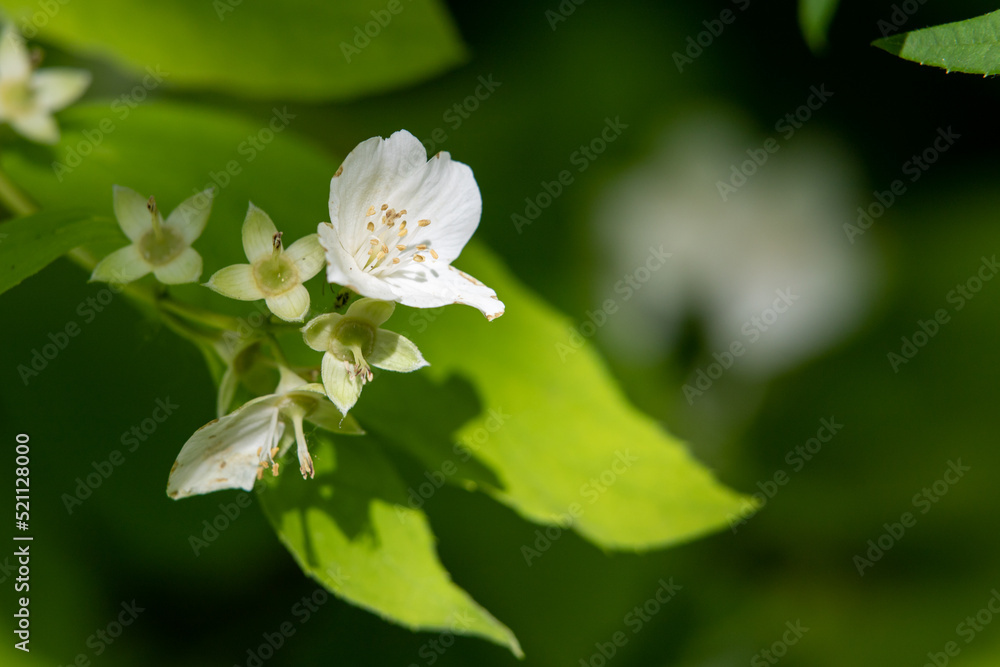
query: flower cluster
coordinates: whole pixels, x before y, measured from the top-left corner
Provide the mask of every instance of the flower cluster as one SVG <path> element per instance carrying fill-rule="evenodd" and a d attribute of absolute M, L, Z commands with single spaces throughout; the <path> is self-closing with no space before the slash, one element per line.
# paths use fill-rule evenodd
<path fill-rule="evenodd" d="M 305 283 L 326 267 L 326 280 L 360 296 L 342 312 L 318 313 L 300 328 L 304 344 L 323 355 L 318 366 L 299 370 L 322 382 L 310 382 L 290 367 L 269 327 L 245 337 L 233 350 L 214 340 L 214 348 L 227 366 L 219 386 L 218 418 L 200 429 L 183 445 L 168 480 L 168 496 L 178 498 L 229 488 L 250 489 L 267 469 L 277 476 L 282 455 L 294 444 L 302 476 L 315 475 L 304 423 L 338 434 L 364 433 L 349 413 L 376 369 L 411 373 L 429 364 L 408 338 L 383 328 L 398 304 L 418 308 L 434 308 L 449 304 L 466 304 L 479 309 L 489 321 L 503 314 L 504 306 L 493 290 L 451 265 L 479 225 L 481 196 L 471 169 L 440 152 L 429 160 L 421 143 L 409 132 L 399 131 L 387 139 L 376 137 L 363 142 L 350 153 L 332 178 L 329 202 L 330 221 L 318 223 L 317 231 L 285 246 L 283 235 L 267 213 L 251 203 L 242 226 L 242 247 L 248 262 L 218 269 L 204 285 L 219 294 L 235 300 L 264 301 L 277 326 L 306 321 L 311 301 Z M 198 281 L 202 272 L 202 256 L 191 247 L 206 227 L 214 196 L 211 190 L 195 194 L 163 219 L 155 200 L 125 187 L 114 186 L 114 213 L 130 244 L 108 255 L 95 267 L 91 280 L 130 283 L 151 273 L 162 284 L 173 285 Z M 277 370 L 277 388 L 252 391 L 257 397 L 228 413 L 245 379 Z M 265 359 L 264 349 L 273 350 L 273 359 Z"/>

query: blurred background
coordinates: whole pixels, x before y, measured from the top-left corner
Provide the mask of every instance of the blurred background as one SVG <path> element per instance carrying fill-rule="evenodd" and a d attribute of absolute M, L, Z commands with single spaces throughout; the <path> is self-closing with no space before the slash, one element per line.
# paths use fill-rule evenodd
<path fill-rule="evenodd" d="M 987 606 L 999 587 L 996 474 L 1000 469 L 996 422 L 1000 282 L 989 282 L 1000 243 L 997 81 L 922 67 L 870 47 L 900 4 L 845 1 L 833 19 L 826 50 L 815 55 L 802 39 L 793 2 L 514 2 L 500 6 L 451 2 L 446 6 L 469 50 L 466 63 L 418 84 L 337 104 L 289 102 L 299 132 L 341 157 L 362 139 L 404 128 L 473 167 L 485 204 L 479 235 L 523 281 L 576 323 L 565 344 L 580 336 L 596 344 L 631 401 L 689 444 L 693 453 L 734 490 L 763 494 L 764 506 L 724 532 L 679 547 L 642 554 L 605 553 L 571 533 L 529 568 L 519 550 L 537 528 L 483 495 L 445 487 L 426 504 L 442 561 L 457 581 L 519 636 L 528 665 L 654 665 L 696 667 L 766 665 L 1000 664 L 1000 628 Z M 118 303 L 87 327 L 84 339 L 27 388 L 13 369 L 82 302 L 101 291 L 62 260 L 1 298 L 0 411 L 6 443 L 27 423 L 32 427 L 33 651 L 25 657 L 8 645 L 0 653 L 5 664 L 70 665 L 81 653 L 95 665 L 510 665 L 518 662 L 505 649 L 474 639 L 411 632 L 323 594 L 301 573 L 254 502 L 212 543 L 194 556 L 188 539 L 236 493 L 173 503 L 164 496 L 165 471 L 215 395 L 199 353 Z M 184 418 L 163 422 L 85 502 L 69 511 L 61 498 L 167 395 Z M 114 99 L 137 82 L 100 58 L 78 60 L 45 43 L 47 64 L 79 64 L 95 71 L 90 100 Z M 906 3 L 906 30 L 974 16 L 997 8 L 986 1 Z M 254 119 L 282 101 L 245 101 L 221 92 L 180 92 L 165 84 L 149 96 L 223 105 Z M 132 601 L 143 612 L 115 639 L 98 637 Z M 735 18 L 699 52 L 689 44 L 728 8 Z M 11 556 L 0 555 L 3 615 L 13 613 Z M 296 634 L 270 656 L 257 648 L 289 619 Z M 156 385 L 136 388 L 133 375 L 105 362 L 112 349 Z M 681 587 L 666 605 L 648 603 L 670 580 Z M 906 187 L 886 208 L 886 193 L 898 178 Z M 302 599 L 323 599 L 301 624 Z M 122 19 L 122 30 L 158 30 Z M 859 207 L 872 216 L 868 228 L 859 226 Z M 948 321 L 926 325 L 943 308 Z M 940 131 L 958 138 L 934 145 Z"/>

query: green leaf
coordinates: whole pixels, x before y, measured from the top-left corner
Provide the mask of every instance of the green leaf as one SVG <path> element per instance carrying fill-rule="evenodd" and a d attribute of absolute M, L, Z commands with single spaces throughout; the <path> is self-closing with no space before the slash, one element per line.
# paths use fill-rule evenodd
<path fill-rule="evenodd" d="M 435 553 L 434 538 L 423 512 L 408 507 L 403 484 L 371 438 L 329 440 L 315 432 L 311 447 L 317 473 L 311 481 L 289 473 L 272 479 L 260 499 L 266 513 L 284 543 L 304 571 L 340 597 L 413 630 L 449 631 L 455 634 L 479 636 L 509 648 L 518 658 L 524 656 L 515 635 L 453 583 Z"/>
<path fill-rule="evenodd" d="M 724 527 L 728 516 L 740 512 L 743 499 L 723 486 L 675 438 L 630 405 L 589 343 L 574 346 L 568 335 L 570 321 L 536 297 L 493 257 L 472 243 L 455 263 L 498 291 L 508 313 L 491 323 L 470 307 L 454 306 L 427 311 L 399 307 L 384 327 L 413 339 L 432 366 L 411 374 L 381 373 L 368 384 L 355 412 L 364 427 L 378 439 L 409 452 L 432 471 L 443 471 L 450 481 L 468 488 L 480 487 L 534 522 L 554 523 L 578 509 L 572 528 L 602 547 L 637 550 L 678 543 Z M 322 154 L 287 130 L 250 157 L 235 148 L 260 127 L 259 122 L 187 105 L 153 103 L 122 122 L 68 172 L 53 169 L 49 152 L 26 145 L 6 156 L 9 175 L 42 204 L 73 203 L 111 212 L 111 187 L 116 182 L 156 198 L 164 212 L 213 182 L 219 189 L 207 227 L 194 246 L 205 258 L 205 274 L 245 260 L 239 231 L 250 200 L 265 210 L 290 241 L 315 231 L 317 223 L 327 218 L 328 186 L 339 160 Z M 108 114 L 106 106 L 68 108 L 61 116 L 67 146 L 78 146 Z M 242 313 L 248 323 L 254 305 L 226 299 L 199 285 L 171 287 L 173 296 L 225 312 Z M 336 295 L 310 281 L 315 315 L 332 306 Z M 317 364 L 319 355 L 305 348 L 298 333 L 288 337 L 307 364 Z M 484 225 L 496 220 L 496 213 L 487 213 Z M 55 158 L 68 164 L 63 149 Z M 400 420 L 400 405 L 408 417 Z"/>
<path fill-rule="evenodd" d="M 355 410 L 368 429 L 406 447 L 433 471 L 452 471 L 448 480 L 466 486 L 479 486 L 532 521 L 571 526 L 584 537 L 605 548 L 639 550 L 679 543 L 726 526 L 729 515 L 738 515 L 743 499 L 714 480 L 706 468 L 687 453 L 685 446 L 629 404 L 590 345 L 573 346 L 568 334 L 571 323 L 521 285 L 491 253 L 471 243 L 456 264 L 496 290 L 506 306 L 506 314 L 489 324 L 474 309 L 455 306 L 413 313 L 406 321 L 425 333 L 401 332 L 415 340 L 431 366 L 422 372 L 451 387 L 420 386 L 420 379 L 377 377 Z M 429 415 L 418 423 L 391 417 L 405 403 L 408 413 Z M 471 453 L 492 475 L 461 469 Z M 479 402 L 460 401 L 455 396 L 474 392 Z M 392 330 L 403 325 L 391 319 L 384 326 Z M 447 415 L 433 406 L 449 405 Z"/>
<path fill-rule="evenodd" d="M 255 97 L 315 100 L 352 97 L 383 91 L 431 77 L 461 62 L 466 55 L 459 36 L 440 0 L 365 0 L 256 2 L 237 0 L 162 0 L 140 4 L 130 0 L 102 0 L 98 2 L 61 2 L 40 29 L 39 37 L 68 50 L 105 57 L 145 78 L 147 84 L 156 87 L 161 79 L 168 85 L 226 92 Z M 1 0 L 0 5 L 13 17 L 15 26 L 31 25 L 27 19 L 40 13 L 37 0 Z"/>
<path fill-rule="evenodd" d="M 798 7 L 798 18 L 801 30 L 805 39 L 811 50 L 816 54 L 826 48 L 828 31 L 840 0 L 799 0 Z"/>
<path fill-rule="evenodd" d="M 936 66 L 946 70 L 988 75 L 1000 73 L 1000 10 L 975 18 L 890 36 L 873 41 L 873 45 L 899 57 L 926 65 Z"/>
<path fill-rule="evenodd" d="M 45 212 L 0 223 L 0 295 L 47 266 L 56 259 L 77 247 L 96 240 L 121 240 L 122 246 L 128 243 L 113 219 L 105 216 L 96 216 L 80 210 Z"/>

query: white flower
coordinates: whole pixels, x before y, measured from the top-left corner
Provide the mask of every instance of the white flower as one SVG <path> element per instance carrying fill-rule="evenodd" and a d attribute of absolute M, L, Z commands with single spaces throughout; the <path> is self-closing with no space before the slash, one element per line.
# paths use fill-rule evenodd
<path fill-rule="evenodd" d="M 315 350 L 324 352 L 321 373 L 326 393 L 345 415 L 357 401 L 365 383 L 374 378 L 369 365 L 385 370 L 400 372 L 411 372 L 428 365 L 414 343 L 401 335 L 379 328 L 391 315 L 395 307 L 394 303 L 368 298 L 363 298 L 353 302 L 344 315 L 333 313 L 314 318 L 302 330 L 306 344 Z"/>
<path fill-rule="evenodd" d="M 330 206 L 331 222 L 318 225 L 319 239 L 326 251 L 327 280 L 349 288 L 362 295 L 419 308 L 432 308 L 454 303 L 468 304 L 482 311 L 489 321 L 504 314 L 504 304 L 498 300 L 495 292 L 474 278 L 450 266 L 476 230 L 481 216 L 482 204 L 479 189 L 468 165 L 452 161 L 448 152 L 440 152 L 428 161 L 423 144 L 407 131 L 398 131 L 386 140 L 376 136 L 359 144 L 346 158 L 331 181 Z"/>
<path fill-rule="evenodd" d="M 303 477 L 313 477 L 314 468 L 305 438 L 303 420 L 307 420 L 329 431 L 344 434 L 359 434 L 364 433 L 352 418 L 343 417 L 327 398 L 321 385 L 307 382 L 288 369 L 280 367 L 281 378 L 274 393 L 253 399 L 228 415 L 210 422 L 194 433 L 181 450 L 169 476 L 167 494 L 175 499 L 231 488 L 249 490 L 267 467 L 277 476 L 280 467 L 275 459 L 285 453 L 293 441 L 297 444 L 297 455 Z M 285 432 L 290 425 L 292 433 Z"/>
<path fill-rule="evenodd" d="M 47 144 L 56 144 L 61 134 L 51 113 L 65 107 L 80 97 L 89 85 L 91 80 L 90 72 L 81 69 L 61 68 L 50 68 L 34 71 L 32 62 L 22 37 L 8 24 L 0 35 L 0 121 L 7 122 L 18 132 L 32 141 Z"/>
<path fill-rule="evenodd" d="M 251 203 L 242 229 L 243 248 L 250 263 L 233 265 L 216 272 L 205 285 L 217 292 L 230 298 L 249 301 L 263 299 L 274 314 L 286 321 L 301 321 L 309 311 L 310 295 L 302 283 L 317 274 L 323 266 L 324 256 L 316 234 L 311 234 L 295 242 L 285 251 L 282 246 L 281 235 L 267 214 Z"/>
<path fill-rule="evenodd" d="M 126 187 L 115 185 L 114 190 L 114 211 L 121 228 L 133 243 L 110 254 L 98 263 L 90 279 L 94 281 L 129 283 L 152 272 L 159 281 L 165 284 L 178 284 L 196 282 L 202 273 L 202 257 L 189 246 L 201 235 L 207 222 L 214 192 L 211 188 L 192 196 L 183 202 L 164 221 L 152 197 L 148 198 Z"/>

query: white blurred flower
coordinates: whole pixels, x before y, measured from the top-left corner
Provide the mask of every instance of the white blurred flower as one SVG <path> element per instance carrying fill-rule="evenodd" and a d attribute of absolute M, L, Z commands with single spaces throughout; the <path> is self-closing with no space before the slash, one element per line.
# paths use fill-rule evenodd
<path fill-rule="evenodd" d="M 202 257 L 190 246 L 204 231 L 211 208 L 214 192 L 211 188 L 196 194 L 181 203 L 164 221 L 153 197 L 148 198 L 126 187 L 115 185 L 113 198 L 115 215 L 123 232 L 133 243 L 107 255 L 96 265 L 90 281 L 129 283 L 152 272 L 162 284 L 183 284 L 197 281 L 202 273 Z"/>
<path fill-rule="evenodd" d="M 60 133 L 52 113 L 67 106 L 79 98 L 90 84 L 91 74 L 87 70 L 67 68 L 47 68 L 36 71 L 23 39 L 9 23 L 0 34 L 0 121 L 9 123 L 16 131 L 32 141 L 52 145 L 59 141 Z"/>
<path fill-rule="evenodd" d="M 867 249 L 846 242 L 840 226 L 851 218 L 854 190 L 852 168 L 827 145 L 811 143 L 809 137 L 796 135 L 782 145 L 724 202 L 716 184 L 731 177 L 731 167 L 748 159 L 747 149 L 760 148 L 764 139 L 743 131 L 728 115 L 702 114 L 698 120 L 677 124 L 652 158 L 626 175 L 605 194 L 597 207 L 596 234 L 606 257 L 598 282 L 600 299 L 612 294 L 623 303 L 602 332 L 618 354 L 633 361 L 647 361 L 668 354 L 685 320 L 694 315 L 704 328 L 710 352 L 724 353 L 738 340 L 747 351 L 734 365 L 734 372 L 770 376 L 826 348 L 856 325 L 870 302 L 874 262 Z M 663 246 L 673 254 L 654 274 L 640 268 L 650 247 Z M 788 291 L 796 298 L 789 306 Z"/>
<path fill-rule="evenodd" d="M 428 161 L 424 146 L 411 133 L 400 130 L 387 139 L 375 137 L 360 143 L 346 158 L 332 179 L 329 205 L 331 222 L 318 225 L 319 239 L 326 251 L 328 281 L 350 288 L 361 295 L 418 308 L 432 308 L 455 303 L 472 305 L 491 320 L 503 314 L 505 305 L 498 300 L 495 292 L 474 278 L 451 266 L 479 225 L 482 206 L 480 192 L 469 166 L 452 161 L 448 152 L 439 152 Z"/>

